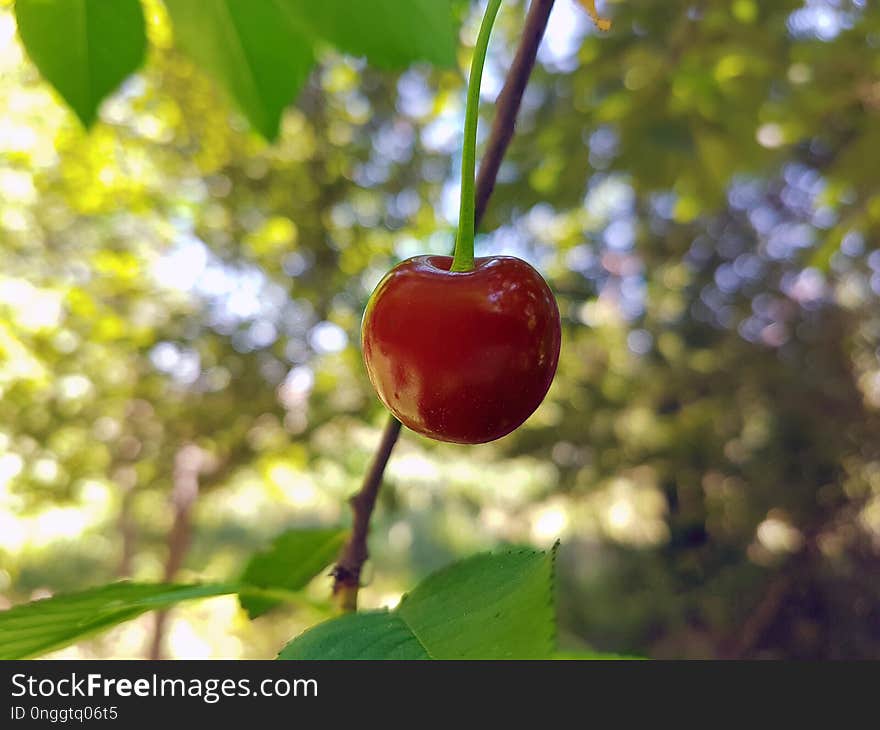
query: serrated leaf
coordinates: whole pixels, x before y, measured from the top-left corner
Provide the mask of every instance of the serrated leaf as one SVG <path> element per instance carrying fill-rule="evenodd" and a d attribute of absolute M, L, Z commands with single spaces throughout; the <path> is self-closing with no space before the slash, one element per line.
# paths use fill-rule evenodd
<path fill-rule="evenodd" d="M 457 35 L 450 0 L 371 0 L 367 2 L 352 2 L 348 0 L 275 0 L 287 11 L 292 22 L 298 23 L 346 53 L 357 56 L 365 56 L 371 64 L 384 68 L 404 68 L 415 61 L 424 60 L 443 67 L 454 66 Z"/>
<path fill-rule="evenodd" d="M 29 56 L 45 79 L 54 87 L 87 128 L 94 122 L 101 102 L 130 74 L 137 69 L 143 60 L 146 47 L 145 24 L 140 0 L 16 0 L 15 11 L 19 34 Z"/>
<path fill-rule="evenodd" d="M 349 615 L 323 623 L 296 638 L 282 650 L 279 659 L 529 659 L 550 657 L 555 647 L 555 615 L 553 591 L 553 566 L 555 550 L 547 553 L 530 549 L 478 555 L 455 564 L 428 577 L 391 612 L 369 612 Z"/>
<path fill-rule="evenodd" d="M 241 579 L 243 583 L 262 588 L 279 588 L 292 591 L 302 589 L 335 559 L 346 538 L 347 531 L 339 529 L 290 530 L 276 538 L 267 550 L 253 556 L 247 565 Z M 282 602 L 269 598 L 255 595 L 245 594 L 240 596 L 240 603 L 252 620 Z"/>
<path fill-rule="evenodd" d="M 307 35 L 292 25 L 276 0 L 256 2 L 249 0 L 165 0 L 172 22 L 176 44 L 225 89 L 256 129 L 267 139 L 272 140 L 278 135 L 282 110 L 294 100 L 303 86 L 313 65 L 312 43 Z"/>
<path fill-rule="evenodd" d="M 186 600 L 224 595 L 236 592 L 235 585 L 187 585 L 124 583 L 103 586 L 76 593 L 63 595 L 19 605 L 0 613 L 0 660 L 28 658 L 67 646 L 94 634 L 134 618 L 148 611 L 165 608 Z"/>

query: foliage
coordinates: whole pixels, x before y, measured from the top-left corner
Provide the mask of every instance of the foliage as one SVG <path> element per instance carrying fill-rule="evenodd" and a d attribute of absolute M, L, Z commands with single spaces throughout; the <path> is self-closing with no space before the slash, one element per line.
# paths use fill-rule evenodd
<path fill-rule="evenodd" d="M 406 433 L 392 461 L 372 535 L 372 581 L 361 593 L 366 608 L 380 611 L 423 575 L 464 556 L 510 542 L 546 546 L 563 537 L 557 561 L 559 645 L 655 656 L 877 657 L 880 653 L 877 572 L 880 528 L 878 231 L 880 192 L 870 160 L 878 153 L 878 5 L 848 0 L 607 2 L 597 9 L 615 21 L 610 33 L 598 35 L 575 2 L 559 0 L 479 242 L 480 252 L 520 254 L 541 269 L 557 293 L 565 326 L 560 371 L 547 400 L 525 427 L 496 444 L 473 449 L 433 444 Z M 4 262 L 0 295 L 0 599 L 11 604 L 119 578 L 163 582 L 180 470 L 194 446 L 201 455 L 189 550 L 174 582 L 219 581 L 243 574 L 247 555 L 291 527 L 336 527 L 367 465 L 385 415 L 371 395 L 356 347 L 363 304 L 380 275 L 402 257 L 450 249 L 465 51 L 454 70 L 371 59 L 371 65 L 322 48 L 369 54 L 328 33 L 311 44 L 318 61 L 293 106 L 284 108 L 273 146 L 258 138 L 178 49 L 162 5 L 145 2 L 148 61 L 106 101 L 88 135 L 53 98 L 16 41 L 9 2 L 0 11 L 0 241 Z M 300 591 L 295 611 L 278 611 L 252 622 L 225 598 L 174 609 L 174 655 L 205 655 L 225 635 L 218 653 L 265 657 L 324 615 L 308 601 L 326 598 L 327 581 L 320 577 Z M 500 17 L 484 98 L 490 101 L 522 29 L 522 3 L 509 2 Z M 142 632 L 83 643 L 78 656 L 138 655 L 151 625 L 135 619 Z M 477 15 L 468 13 L 460 37 L 472 40 Z"/>
<path fill-rule="evenodd" d="M 254 555 L 248 563 L 240 580 L 236 583 L 179 585 L 121 582 L 24 604 L 0 613 L 0 659 L 24 658 L 62 647 L 152 610 L 166 608 L 187 600 L 232 594 L 236 594 L 250 618 L 255 618 L 284 603 L 297 603 L 304 599 L 295 592 L 302 589 L 334 559 L 345 536 L 345 531 L 328 529 L 288 531 L 277 537 L 268 550 Z"/>
<path fill-rule="evenodd" d="M 221 595 L 234 591 L 228 586 L 203 586 L 119 583 L 102 586 L 95 589 L 18 606 L 0 614 L 0 657 L 5 660 L 26 658 L 59 648 L 124 621 L 129 620 L 147 611 L 170 606 L 185 600 Z"/>
<path fill-rule="evenodd" d="M 550 554 L 527 549 L 475 556 L 426 578 L 393 612 L 365 612 L 340 617 L 313 628 L 290 643 L 280 654 L 280 659 L 502 659 L 551 658 L 555 649 L 555 621 L 553 595 L 553 549 Z M 291 580 L 282 574 L 282 568 L 292 565 L 303 573 L 303 584 L 318 571 L 306 571 L 297 557 L 322 566 L 326 564 L 305 548 L 318 540 L 318 533 L 287 534 L 274 543 L 272 552 L 255 557 L 240 585 L 178 585 L 119 583 L 21 605 L 0 614 L 0 659 L 24 658 L 64 646 L 154 609 L 163 608 L 188 600 L 237 593 L 252 619 L 266 610 L 268 600 L 279 604 L 274 586 L 290 588 Z M 260 584 L 247 584 L 248 573 L 258 578 Z M 325 543 L 330 534 L 320 535 Z"/>
<path fill-rule="evenodd" d="M 403 68 L 419 58 L 450 67 L 454 59 L 454 31 L 450 0 L 377 0 L 368 4 L 333 0 L 316 4 L 307 0 L 276 0 L 256 4 L 245 0 L 165 0 L 178 46 L 221 84 L 260 133 L 273 140 L 278 134 L 282 109 L 295 99 L 313 66 L 314 44 L 327 41 L 347 53 L 367 57 L 370 62 L 386 68 Z M 16 0 L 15 9 L 22 42 L 43 75 L 71 106 L 87 128 L 94 121 L 99 104 L 142 62 L 146 42 L 145 27 L 140 0 L 122 0 L 111 6 L 101 0 Z"/>
<path fill-rule="evenodd" d="M 470 558 L 428 577 L 410 594 L 404 596 L 394 612 L 364 612 L 334 619 L 311 629 L 284 648 L 279 659 L 547 659 L 555 649 L 555 616 L 553 594 L 553 569 L 554 549 L 550 554 L 526 549 L 494 555 L 484 554 Z"/>
<path fill-rule="evenodd" d="M 20 35 L 31 57 L 45 78 L 50 80 L 65 100 L 69 103 L 85 126 L 90 126 L 96 118 L 98 106 L 104 97 L 115 89 L 143 60 L 146 45 L 145 24 L 139 0 L 123 0 L 112 5 L 98 0 L 20 0 L 16 5 L 16 17 Z"/>
<path fill-rule="evenodd" d="M 242 584 L 263 588 L 280 588 L 292 591 L 304 588 L 312 578 L 335 559 L 347 535 L 347 531 L 336 529 L 290 530 L 275 539 L 267 551 L 254 555 L 248 562 L 241 578 Z M 246 594 L 241 596 L 241 605 L 252 619 L 279 605 L 281 601 L 263 596 Z"/>

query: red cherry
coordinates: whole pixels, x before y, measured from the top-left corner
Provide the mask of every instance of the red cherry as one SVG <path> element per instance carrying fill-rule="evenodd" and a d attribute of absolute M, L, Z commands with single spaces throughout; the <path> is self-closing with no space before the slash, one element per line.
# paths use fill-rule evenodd
<path fill-rule="evenodd" d="M 400 263 L 385 276 L 370 298 L 364 316 L 362 334 L 363 355 L 368 375 L 382 402 L 408 428 L 437 440 L 468 444 L 484 443 L 505 436 L 522 424 L 541 403 L 555 374 L 560 349 L 561 329 L 556 299 L 541 275 L 527 263 L 515 257 L 477 257 L 473 271 L 450 272 L 451 256 L 419 256 Z"/>

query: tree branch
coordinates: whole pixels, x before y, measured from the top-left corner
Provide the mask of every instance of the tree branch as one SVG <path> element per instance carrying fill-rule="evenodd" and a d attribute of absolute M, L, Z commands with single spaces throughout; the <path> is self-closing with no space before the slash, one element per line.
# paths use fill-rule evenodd
<path fill-rule="evenodd" d="M 365 477 L 361 490 L 349 499 L 353 514 L 353 524 L 351 533 L 332 572 L 334 579 L 333 593 L 341 609 L 345 611 L 355 611 L 357 607 L 357 599 L 362 568 L 368 557 L 367 541 L 370 521 L 382 482 L 384 471 L 401 430 L 401 423 L 392 415 L 390 415 L 369 471 Z"/>
<path fill-rule="evenodd" d="M 174 515 L 172 526 L 168 536 L 168 552 L 165 565 L 164 576 L 165 582 L 172 582 L 183 564 L 190 545 L 192 534 L 192 512 L 199 494 L 199 478 L 207 469 L 210 462 L 206 453 L 195 444 L 186 444 L 176 454 L 173 472 L 173 485 L 170 500 Z M 149 658 L 155 660 L 162 658 L 162 649 L 169 609 L 156 612 L 149 652 Z"/>
<path fill-rule="evenodd" d="M 500 167 L 515 130 L 515 126 L 523 95 L 536 60 L 537 53 L 548 23 L 554 0 L 532 0 L 522 37 L 513 62 L 506 77 L 505 83 L 496 101 L 496 112 L 490 136 L 480 166 L 476 188 L 476 227 L 480 224 L 494 189 Z"/>
<path fill-rule="evenodd" d="M 532 0 L 519 46 L 496 103 L 496 114 L 479 172 L 476 185 L 476 227 L 480 223 L 492 194 L 501 164 L 512 138 L 524 91 L 535 63 L 538 50 L 555 0 Z M 334 580 L 333 593 L 341 610 L 356 611 L 362 569 L 368 557 L 367 541 L 370 521 L 382 483 L 383 474 L 401 430 L 401 424 L 393 415 L 389 417 L 375 456 L 360 490 L 350 500 L 353 516 L 353 525 L 351 534 L 332 572 Z"/>

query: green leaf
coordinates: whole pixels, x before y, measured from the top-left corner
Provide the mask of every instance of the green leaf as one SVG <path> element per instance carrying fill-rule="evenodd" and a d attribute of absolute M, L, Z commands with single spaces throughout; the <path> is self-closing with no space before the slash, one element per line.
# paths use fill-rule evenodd
<path fill-rule="evenodd" d="M 553 594 L 553 564 L 555 549 L 549 553 L 526 549 L 509 552 L 479 555 L 431 575 L 401 601 L 397 611 L 408 624 L 416 627 L 423 642 L 432 647 L 437 658 L 506 658 L 545 657 L 555 646 L 555 616 Z"/>
<path fill-rule="evenodd" d="M 310 529 L 285 532 L 275 539 L 267 551 L 255 555 L 248 563 L 241 579 L 243 583 L 262 588 L 280 588 L 293 591 L 301 589 L 335 559 L 347 536 L 347 531 L 339 529 Z M 240 597 L 241 605 L 252 619 L 266 612 L 281 602 L 270 598 L 243 593 Z"/>
<path fill-rule="evenodd" d="M 283 109 L 295 99 L 305 82 L 313 64 L 313 49 L 309 37 L 292 25 L 276 0 L 256 2 L 249 0 L 166 0 L 177 45 L 226 90 L 255 128 L 268 140 L 277 138 Z"/>
<path fill-rule="evenodd" d="M 553 655 L 551 659 L 558 660 L 583 661 L 587 660 L 592 661 L 596 661 L 600 660 L 607 661 L 636 660 L 645 660 L 641 657 L 586 651 L 580 652 L 558 652 Z"/>
<path fill-rule="evenodd" d="M 376 611 L 372 612 L 353 613 L 322 623 L 307 631 L 284 648 L 278 658 L 287 660 L 304 659 L 344 660 L 352 659 L 403 660 L 429 659 L 433 658 L 419 640 L 413 631 L 396 612 Z"/>
<path fill-rule="evenodd" d="M 348 54 L 366 57 L 374 66 L 396 69 L 404 68 L 415 61 L 424 60 L 443 67 L 452 67 L 455 62 L 457 35 L 452 6 L 449 0 L 318 0 L 275 0 L 286 9 L 292 22 L 310 31 Z"/>
<path fill-rule="evenodd" d="M 143 60 L 146 46 L 145 24 L 140 0 L 16 0 L 15 11 L 19 34 L 28 54 L 43 76 L 60 94 L 87 128 L 94 122 L 100 103 L 131 73 L 136 70 Z"/>
<path fill-rule="evenodd" d="M 136 617 L 150 610 L 165 608 L 186 600 L 224 595 L 236 592 L 236 587 L 229 585 L 196 585 L 144 584 L 123 582 L 19 605 L 0 613 L 0 660 L 28 658 L 67 646 L 89 636 Z"/>
<path fill-rule="evenodd" d="M 527 549 L 479 555 L 455 564 L 428 577 L 391 612 L 369 612 L 349 615 L 323 623 L 296 638 L 282 650 L 279 659 L 525 659 L 550 657 L 555 647 L 555 619 L 553 589 L 554 549 L 548 553 Z"/>

